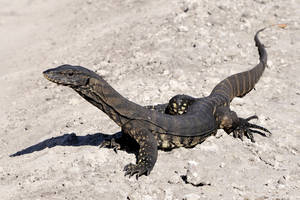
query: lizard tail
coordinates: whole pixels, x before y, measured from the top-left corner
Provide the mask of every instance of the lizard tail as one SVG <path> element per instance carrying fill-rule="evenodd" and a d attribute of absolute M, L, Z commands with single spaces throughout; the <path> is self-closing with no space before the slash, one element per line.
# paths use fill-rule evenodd
<path fill-rule="evenodd" d="M 262 75 L 266 66 L 267 66 L 267 53 L 265 47 L 260 41 L 258 37 L 258 34 L 264 30 L 266 29 L 264 28 L 257 31 L 254 38 L 255 44 L 258 49 L 260 62 L 253 68 L 247 71 L 241 72 L 228 77 L 215 86 L 210 95 L 211 97 L 214 96 L 222 96 L 223 100 L 225 97 L 226 101 L 230 101 L 235 97 L 242 97 L 244 96 L 252 90 Z"/>

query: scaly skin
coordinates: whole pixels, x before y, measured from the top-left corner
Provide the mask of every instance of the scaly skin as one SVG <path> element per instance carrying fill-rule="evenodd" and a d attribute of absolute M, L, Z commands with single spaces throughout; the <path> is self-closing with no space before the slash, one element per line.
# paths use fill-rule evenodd
<path fill-rule="evenodd" d="M 267 65 L 267 53 L 265 49 L 263 43 L 262 45 L 258 38 L 258 33 L 265 29 L 260 29 L 255 35 L 254 39 L 259 52 L 260 58 L 260 63 L 249 71 L 242 72 L 231 76 L 225 79 L 218 84 L 213 90 L 209 96 L 208 100 L 212 102 L 216 105 L 214 115 L 219 129 L 224 129 L 228 133 L 232 132 L 234 137 L 239 137 L 242 141 L 245 134 L 247 138 L 254 142 L 254 138 L 252 133 L 257 133 L 266 136 L 266 134 L 260 131 L 253 129 L 258 129 L 266 132 L 270 134 L 268 130 L 262 127 L 248 122 L 253 119 L 257 119 L 257 116 L 252 116 L 245 119 L 237 117 L 236 113 L 230 110 L 230 103 L 234 97 L 243 97 L 252 90 L 259 79 L 262 75 L 264 70 Z M 165 113 L 178 114 L 178 115 L 186 113 L 188 111 L 188 107 L 200 99 L 185 95 L 175 95 L 165 107 Z"/>
<path fill-rule="evenodd" d="M 137 158 L 137 164 L 130 164 L 125 166 L 125 174 L 130 176 L 137 174 L 138 177 L 144 174 L 148 175 L 153 168 L 157 159 L 157 148 L 170 149 L 178 147 L 192 147 L 200 143 L 210 136 L 215 134 L 218 128 L 222 128 L 229 133 L 233 132 L 234 136 L 241 137 L 245 135 L 254 142 L 252 132 L 261 132 L 249 128 L 255 128 L 269 132 L 268 130 L 253 124 L 248 123 L 249 119 L 238 118 L 235 112 L 231 111 L 229 107 L 231 100 L 235 97 L 242 97 L 254 88 L 255 84 L 261 76 L 266 65 L 267 55 L 264 47 L 260 42 L 257 36 L 263 29 L 258 31 L 254 38 L 260 54 L 260 63 L 255 67 L 248 71 L 230 76 L 222 81 L 216 86 L 208 97 L 200 98 L 195 98 L 185 95 L 177 95 L 170 100 L 169 104 L 163 104 L 143 107 L 130 101 L 122 96 L 109 85 L 102 77 L 91 71 L 80 66 L 63 65 L 43 72 L 45 78 L 60 85 L 69 86 L 85 99 L 105 113 L 120 126 L 124 134 L 134 139 L 139 145 L 139 150 Z"/>

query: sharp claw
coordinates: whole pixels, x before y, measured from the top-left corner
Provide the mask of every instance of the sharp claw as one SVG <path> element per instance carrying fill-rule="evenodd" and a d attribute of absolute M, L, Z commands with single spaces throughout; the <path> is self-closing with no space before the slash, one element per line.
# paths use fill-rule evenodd
<path fill-rule="evenodd" d="M 146 176 L 148 176 L 150 174 L 150 170 L 147 170 L 146 172 Z"/>
<path fill-rule="evenodd" d="M 262 136 L 267 137 L 268 137 L 266 134 L 260 131 L 251 129 L 250 128 L 251 132 L 256 133 Z"/>
<path fill-rule="evenodd" d="M 136 165 L 129 163 L 131 164 L 126 165 L 123 170 L 124 171 L 125 171 L 124 177 L 125 176 L 129 175 L 129 179 L 130 178 L 135 175 L 136 175 L 136 179 L 138 180 L 138 179 L 141 175 L 146 174 L 148 176 L 150 174 L 150 170 L 146 169 L 145 169 L 142 167 L 138 165 Z"/>
<path fill-rule="evenodd" d="M 106 145 L 106 141 L 103 141 L 99 146 L 99 148 L 103 148 L 106 147 L 107 143 Z"/>
<path fill-rule="evenodd" d="M 258 119 L 258 116 L 256 115 L 252 115 L 254 116 L 251 116 L 245 119 L 247 121 L 249 121 L 253 119 Z"/>
<path fill-rule="evenodd" d="M 118 153 L 118 147 L 114 147 L 113 149 L 116 154 Z"/>
<path fill-rule="evenodd" d="M 133 164 L 129 163 L 131 164 L 126 165 L 123 170 L 124 171 L 128 171 L 129 167 Z"/>
<path fill-rule="evenodd" d="M 126 171 L 124 175 L 124 176 L 128 176 L 126 175 L 130 174 L 129 171 Z"/>
<path fill-rule="evenodd" d="M 243 141 L 243 133 L 239 133 L 238 136 L 241 141 Z"/>
<path fill-rule="evenodd" d="M 233 137 L 236 138 L 237 138 L 237 134 L 236 131 L 233 131 Z"/>
<path fill-rule="evenodd" d="M 254 137 L 252 133 L 252 130 L 251 129 L 247 129 L 246 133 L 246 137 L 251 140 L 251 142 L 255 143 Z"/>
<path fill-rule="evenodd" d="M 137 173 L 137 176 L 141 176 L 138 174 L 140 174 L 140 170 L 136 168 L 138 167 L 137 166 L 130 163 L 131 164 L 126 165 L 123 170 L 124 171 L 125 171 L 124 177 L 125 176 L 127 176 L 128 174 L 129 178 L 130 178 Z"/>
<path fill-rule="evenodd" d="M 140 170 L 138 174 L 136 175 L 140 176 L 144 174 L 145 172 L 147 176 L 147 171 L 149 170 Z"/>
<path fill-rule="evenodd" d="M 114 138 L 113 138 L 109 140 L 104 140 L 99 146 L 99 148 L 104 148 L 104 147 L 108 148 L 112 148 L 116 154 L 117 152 L 117 150 L 121 149 L 121 148 L 120 144 L 116 142 Z"/>
<path fill-rule="evenodd" d="M 271 132 L 267 129 L 258 125 L 249 123 L 247 124 L 249 128 L 254 128 L 262 130 L 271 134 Z"/>

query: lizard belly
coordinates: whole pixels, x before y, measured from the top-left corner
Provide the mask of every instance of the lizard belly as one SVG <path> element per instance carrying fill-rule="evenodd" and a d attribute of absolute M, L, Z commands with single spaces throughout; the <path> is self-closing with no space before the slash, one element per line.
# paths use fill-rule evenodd
<path fill-rule="evenodd" d="M 154 135 L 157 141 L 158 148 L 162 149 L 167 150 L 180 147 L 191 148 L 202 142 L 208 137 L 213 134 L 211 134 L 206 136 L 189 136 L 185 137 L 172 135 L 167 134 L 155 133 Z"/>

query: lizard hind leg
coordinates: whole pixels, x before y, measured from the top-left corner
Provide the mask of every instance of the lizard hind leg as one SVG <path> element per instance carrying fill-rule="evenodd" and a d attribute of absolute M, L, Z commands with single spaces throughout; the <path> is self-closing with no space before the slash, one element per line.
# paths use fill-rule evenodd
<path fill-rule="evenodd" d="M 138 180 L 138 177 L 144 174 L 149 175 L 155 164 L 157 159 L 157 142 L 154 136 L 150 130 L 144 128 L 143 123 L 139 121 L 135 120 L 129 122 L 122 127 L 123 132 L 126 134 L 130 135 L 139 145 L 139 149 L 137 157 L 137 163 L 135 164 L 130 163 L 124 167 L 125 175 L 129 175 L 129 177 L 133 176 L 135 173 Z"/>
<path fill-rule="evenodd" d="M 236 128 L 233 132 L 233 136 L 236 137 L 240 138 L 242 141 L 243 135 L 244 135 L 253 142 L 255 142 L 253 135 L 253 133 L 256 133 L 266 137 L 271 135 L 271 132 L 267 129 L 261 126 L 251 123 L 248 122 L 253 119 L 257 119 L 259 118 L 255 115 L 254 115 L 245 119 L 243 118 L 239 118 L 238 126 Z"/>
<path fill-rule="evenodd" d="M 186 95 L 177 95 L 173 97 L 169 100 L 169 101 L 168 105 L 165 110 L 166 114 L 175 115 L 181 115 L 187 112 L 188 108 L 192 103 L 196 101 L 196 98 Z"/>
<path fill-rule="evenodd" d="M 236 113 L 235 112 L 228 109 L 224 109 L 226 110 L 220 111 L 221 115 L 219 118 L 219 128 L 225 129 L 223 130 L 228 133 L 228 134 L 233 133 L 233 137 L 236 138 L 243 140 L 244 135 L 245 136 L 253 142 L 255 142 L 254 138 L 253 133 L 256 133 L 266 137 L 271 135 L 271 132 L 267 129 L 261 126 L 252 123 L 248 123 L 253 119 L 257 119 L 259 118 L 255 115 L 249 117 L 244 119 L 244 118 L 237 117 Z"/>
<path fill-rule="evenodd" d="M 155 110 L 158 112 L 171 115 L 181 115 L 187 112 L 188 108 L 191 104 L 197 100 L 196 98 L 186 95 L 176 95 L 170 99 L 168 103 L 163 104 L 151 105 L 146 106 L 144 107 L 151 110 Z"/>

